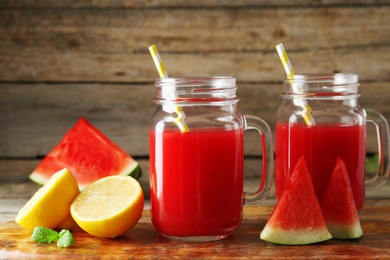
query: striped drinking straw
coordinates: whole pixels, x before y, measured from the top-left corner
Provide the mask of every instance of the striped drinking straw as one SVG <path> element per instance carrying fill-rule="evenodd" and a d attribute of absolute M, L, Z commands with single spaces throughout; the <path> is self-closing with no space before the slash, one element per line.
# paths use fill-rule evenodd
<path fill-rule="evenodd" d="M 288 77 L 296 75 L 295 74 L 295 73 L 282 43 L 279 44 L 275 46 L 283 66 Z M 300 98 L 295 98 L 293 101 L 295 105 L 302 107 L 304 109 L 301 113 L 301 114 L 305 121 L 307 125 L 312 126 L 310 125 L 315 125 L 314 119 L 312 118 L 311 113 L 311 109 L 310 107 L 304 99 Z M 302 93 L 302 86 L 296 84 L 292 84 L 292 85 L 294 92 L 298 93 Z"/>
<path fill-rule="evenodd" d="M 168 74 L 162 61 L 158 51 L 156 45 L 150 45 L 149 50 L 154 62 L 159 74 L 160 78 L 168 78 Z M 177 106 L 175 106 L 175 110 L 178 117 L 174 121 L 178 126 L 180 128 L 181 132 L 189 132 L 189 128 L 188 127 L 185 123 L 183 118 L 184 114 L 181 107 Z M 171 94 L 173 98 L 175 96 L 172 90 Z"/>

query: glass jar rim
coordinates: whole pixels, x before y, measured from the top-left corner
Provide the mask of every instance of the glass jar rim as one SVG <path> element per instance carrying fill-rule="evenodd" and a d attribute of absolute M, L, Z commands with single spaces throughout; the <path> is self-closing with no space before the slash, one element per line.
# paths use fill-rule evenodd
<path fill-rule="evenodd" d="M 301 97 L 315 99 L 325 99 L 329 98 L 336 99 L 341 99 L 359 96 L 358 91 L 359 83 L 357 74 L 349 73 L 320 74 L 319 74 L 296 74 L 292 76 L 287 76 L 284 82 L 284 90 L 282 96 L 286 98 L 290 97 Z"/>
<path fill-rule="evenodd" d="M 304 81 L 309 83 L 312 82 L 322 82 L 327 83 L 325 82 L 333 83 L 333 85 L 340 84 L 338 85 L 349 84 L 357 84 L 358 82 L 358 75 L 354 73 L 300 73 L 302 74 L 298 74 L 286 76 L 286 80 L 284 80 L 288 83 L 291 83 L 297 81 Z"/>
<path fill-rule="evenodd" d="M 214 77 L 188 77 L 166 78 L 156 78 L 155 86 L 157 91 L 156 96 L 153 100 L 158 104 L 165 104 L 174 103 L 182 105 L 216 105 L 237 103 L 238 99 L 236 96 L 236 78 L 227 76 L 218 76 Z"/>
<path fill-rule="evenodd" d="M 236 78 L 228 76 L 215 76 L 213 77 L 179 77 L 159 78 L 159 77 L 155 79 L 155 84 L 161 87 L 166 87 L 167 85 L 172 86 L 172 84 L 182 87 L 194 87 L 199 86 L 222 87 L 231 87 L 231 86 L 235 87 L 236 85 Z"/>

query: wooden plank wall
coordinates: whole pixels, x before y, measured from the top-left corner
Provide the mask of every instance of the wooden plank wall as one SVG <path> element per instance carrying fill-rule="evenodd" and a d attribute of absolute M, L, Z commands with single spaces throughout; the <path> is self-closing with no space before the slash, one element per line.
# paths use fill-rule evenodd
<path fill-rule="evenodd" d="M 379 110 L 390 121 L 390 0 L 353 1 L 343 0 L 320 1 L 312 0 L 297 1 L 293 0 L 270 1 L 240 0 L 236 1 L 198 0 L 187 1 L 179 0 L 132 1 L 120 0 L 58 1 L 2 0 L 0 7 L 0 182 L 23 182 L 40 159 L 56 144 L 70 127 L 81 117 L 85 117 L 141 162 L 144 169 L 143 185 L 147 187 L 148 163 L 148 122 L 154 107 L 152 100 L 154 93 L 153 81 L 157 74 L 147 49 L 150 44 L 157 44 L 167 68 L 171 76 L 201 76 L 228 75 L 237 77 L 238 83 L 239 108 L 243 113 L 256 115 L 266 120 L 273 128 L 276 110 L 281 101 L 281 83 L 284 73 L 274 48 L 275 43 L 284 42 L 296 72 L 314 73 L 353 72 L 359 74 L 361 85 L 360 105 Z M 246 145 L 247 163 L 250 175 L 257 175 L 256 161 L 260 149 L 250 141 Z M 375 138 L 369 137 L 369 152 L 375 151 Z"/>

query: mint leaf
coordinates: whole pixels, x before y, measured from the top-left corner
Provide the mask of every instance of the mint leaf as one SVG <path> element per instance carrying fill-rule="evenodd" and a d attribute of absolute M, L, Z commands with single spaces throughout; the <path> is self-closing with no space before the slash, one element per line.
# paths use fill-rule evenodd
<path fill-rule="evenodd" d="M 69 230 L 63 229 L 59 234 L 59 238 L 57 242 L 57 246 L 60 247 L 66 247 L 70 246 L 74 244 L 74 240 L 73 236 Z"/>
<path fill-rule="evenodd" d="M 38 226 L 36 227 L 35 227 L 32 235 L 31 238 L 33 241 L 41 243 L 49 243 L 55 241 L 57 241 L 59 238 L 59 234 L 55 231 L 42 226 Z"/>
<path fill-rule="evenodd" d="M 74 240 L 73 236 L 69 230 L 64 229 L 59 233 L 46 227 L 38 226 L 36 227 L 35 227 L 32 235 L 31 238 L 34 242 L 45 243 L 50 243 L 54 241 L 57 241 L 57 246 L 60 247 L 66 247 L 70 246 L 74 244 Z"/>

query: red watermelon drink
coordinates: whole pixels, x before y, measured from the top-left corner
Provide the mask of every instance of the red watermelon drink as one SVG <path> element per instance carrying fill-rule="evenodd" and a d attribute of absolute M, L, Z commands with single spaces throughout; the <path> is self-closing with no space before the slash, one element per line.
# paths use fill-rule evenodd
<path fill-rule="evenodd" d="M 335 125 L 320 125 L 308 126 L 305 124 L 294 124 L 289 127 L 287 124 L 276 124 L 276 162 L 275 166 L 276 172 L 276 196 L 280 197 L 288 181 L 292 169 L 302 156 L 305 158 L 311 177 L 317 198 L 321 201 L 329 183 L 338 157 L 342 159 L 346 165 L 356 205 L 358 209 L 362 208 L 364 197 L 365 157 L 365 149 L 366 145 L 365 136 L 366 133 L 364 125 L 353 125 L 349 126 Z"/>
<path fill-rule="evenodd" d="M 243 194 L 243 134 L 241 129 L 228 131 L 208 129 L 200 131 L 194 130 L 185 134 L 175 130 L 164 132 L 158 132 L 150 131 L 151 148 L 150 159 L 151 164 L 156 166 L 151 168 L 150 175 L 152 186 L 151 196 L 153 223 L 163 234 L 171 236 L 194 236 L 199 235 L 208 236 L 230 234 L 239 224 L 242 218 Z"/>
<path fill-rule="evenodd" d="M 366 187 L 375 188 L 386 182 L 386 174 L 389 170 L 389 131 L 387 121 L 379 112 L 372 110 L 365 111 L 358 103 L 358 76 L 354 74 L 301 74 L 287 77 L 284 83 L 283 102 L 277 113 L 276 136 L 276 165 L 275 169 L 276 189 L 276 196 L 280 197 L 299 158 L 304 157 L 311 176 L 316 195 L 320 203 L 328 187 L 338 157 L 345 162 L 355 202 L 358 210 L 362 208 Z M 365 182 L 366 134 L 366 123 L 373 123 L 377 130 L 379 162 L 377 175 L 372 179 Z"/>
<path fill-rule="evenodd" d="M 273 174 L 273 153 L 269 126 L 259 118 L 252 116 L 242 115 L 237 108 L 236 85 L 236 78 L 224 77 L 212 78 L 165 78 L 156 80 L 157 95 L 154 101 L 157 105 L 149 128 L 150 146 L 150 184 L 151 218 L 156 229 L 166 238 L 190 242 L 197 242 L 216 241 L 227 237 L 241 224 L 243 205 L 257 205 L 269 195 Z M 243 132 L 248 129 L 257 130 L 263 153 L 262 181 L 257 192 L 253 193 L 243 192 L 243 150 Z"/>

